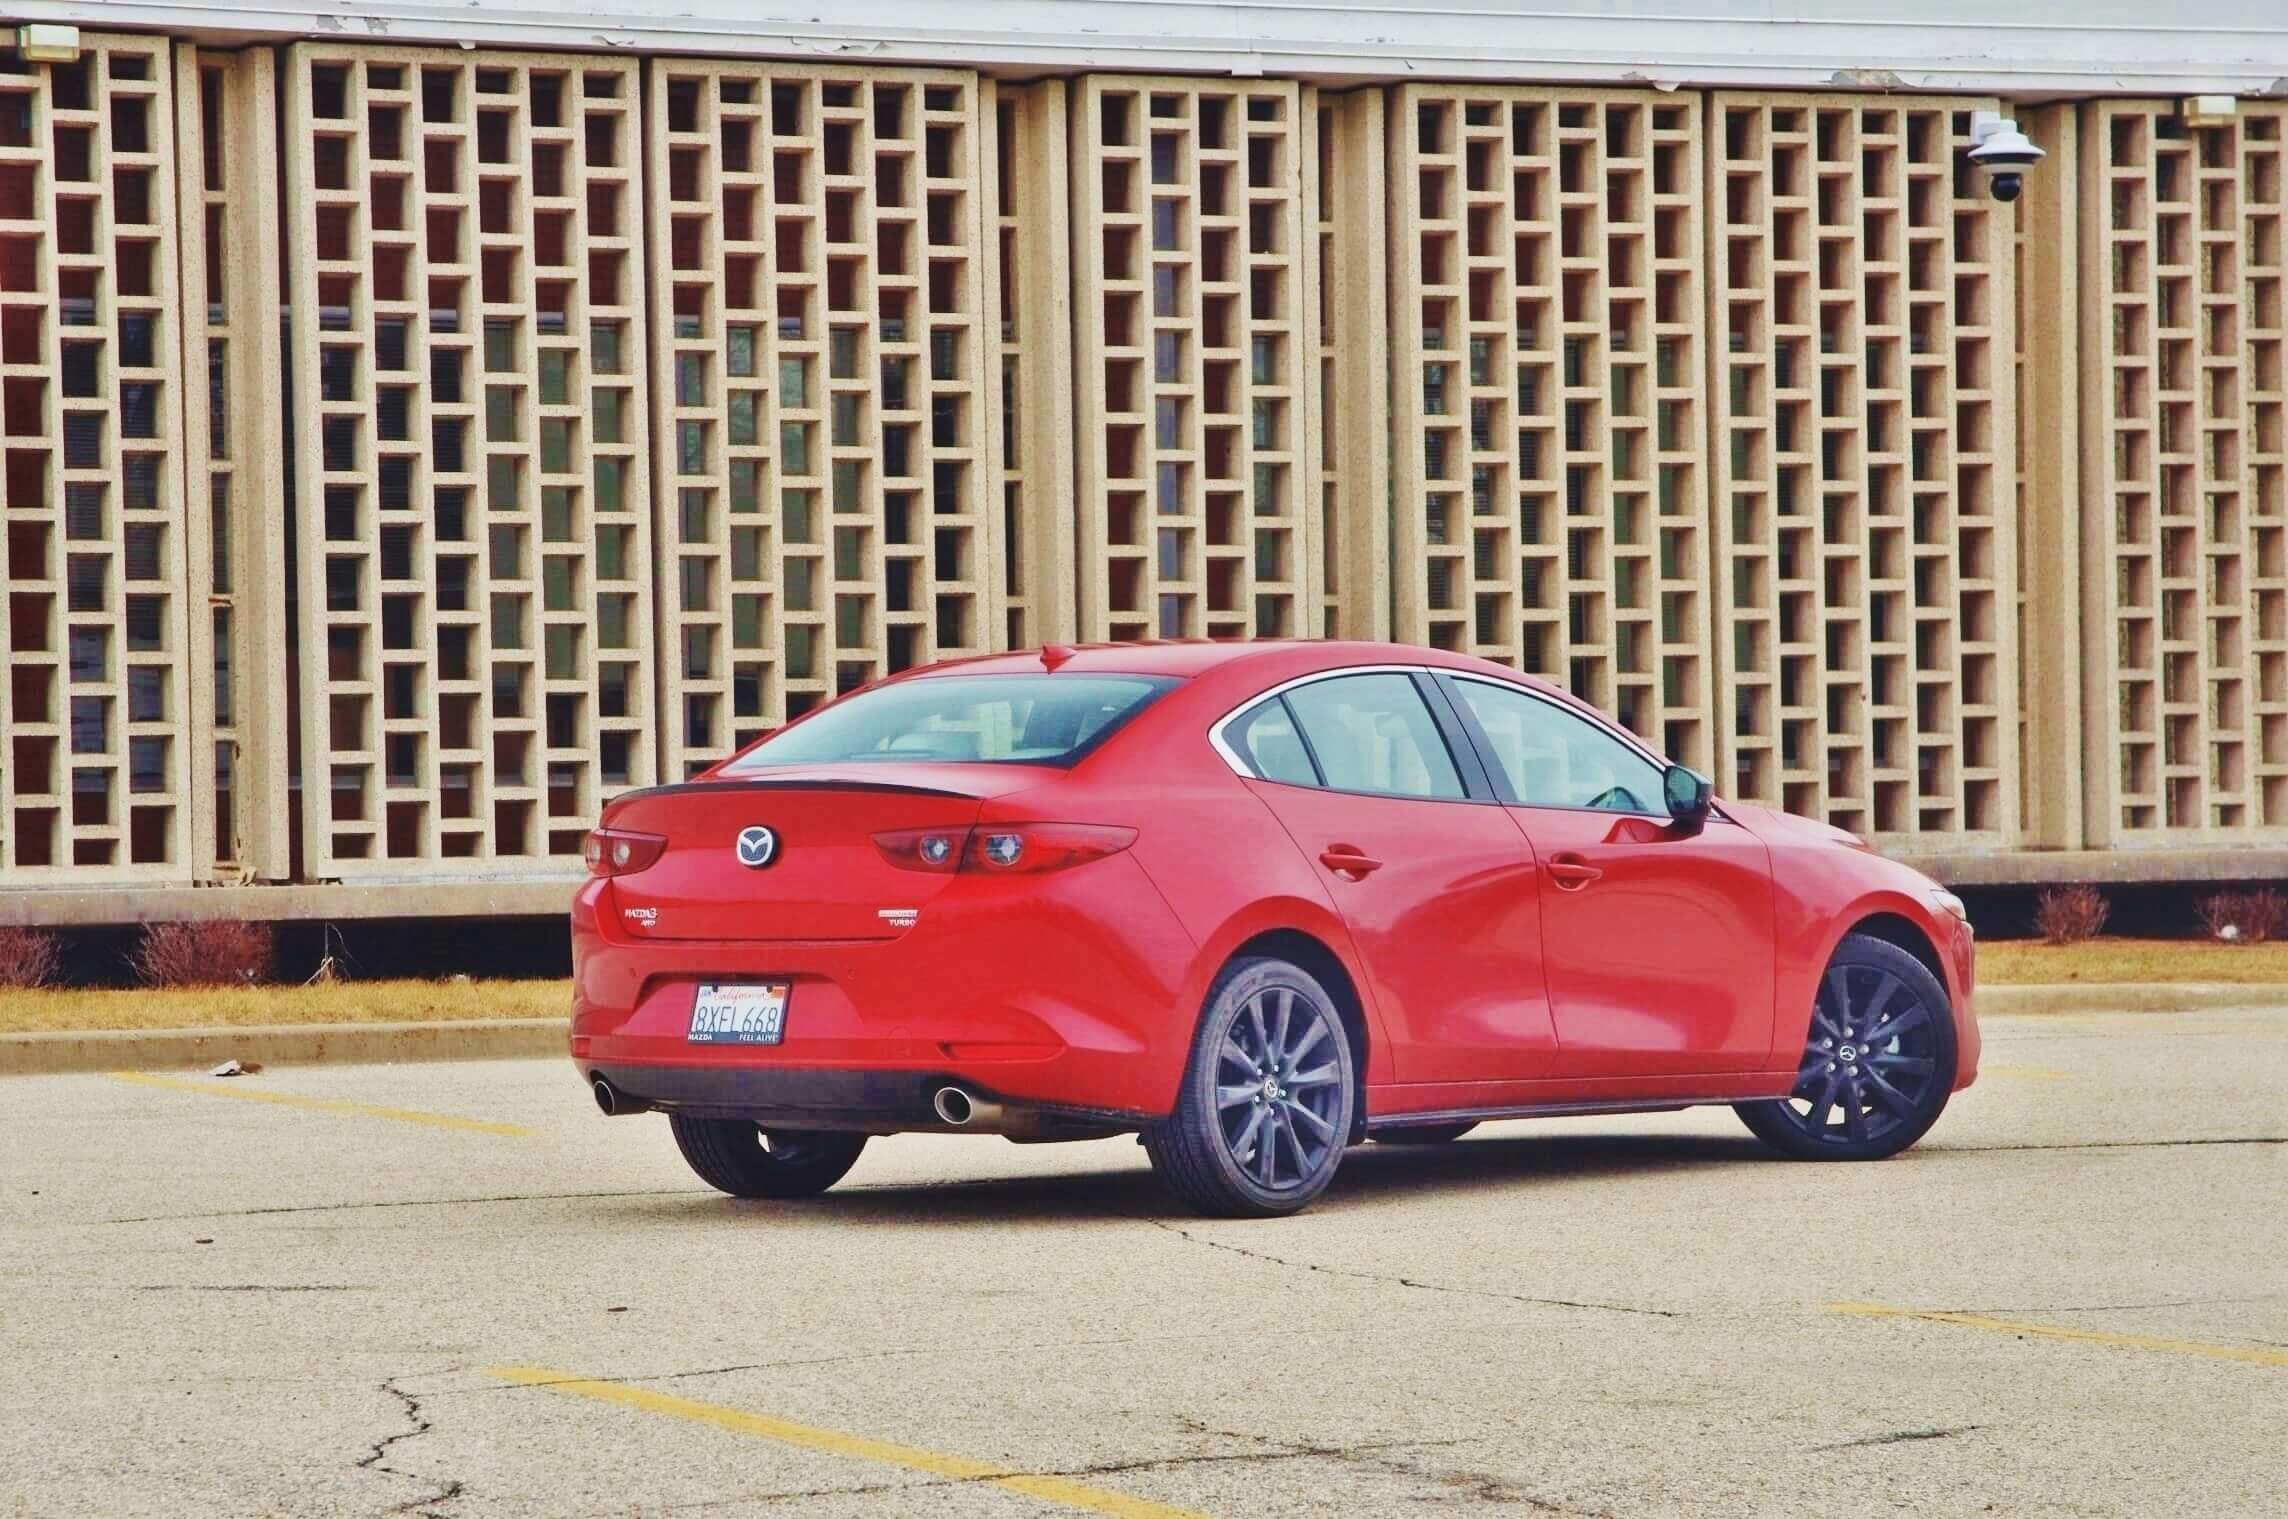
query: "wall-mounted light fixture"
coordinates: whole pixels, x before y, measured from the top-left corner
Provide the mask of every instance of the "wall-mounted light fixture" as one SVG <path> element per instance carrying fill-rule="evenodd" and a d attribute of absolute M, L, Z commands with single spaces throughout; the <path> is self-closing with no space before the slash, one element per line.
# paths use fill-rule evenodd
<path fill-rule="evenodd" d="M 36 63 L 70 63 L 78 61 L 81 51 L 79 28 L 73 25 L 53 24 L 26 24 L 15 28 L 15 50 L 24 61 Z"/>

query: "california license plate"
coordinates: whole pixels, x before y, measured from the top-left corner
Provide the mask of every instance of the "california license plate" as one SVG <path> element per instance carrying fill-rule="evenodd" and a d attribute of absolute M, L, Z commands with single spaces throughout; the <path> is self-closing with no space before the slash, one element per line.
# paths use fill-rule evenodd
<path fill-rule="evenodd" d="M 784 983 L 755 984 L 702 984 L 697 988 L 687 1038 L 690 1043 L 776 1045 L 782 1042 L 791 987 Z"/>

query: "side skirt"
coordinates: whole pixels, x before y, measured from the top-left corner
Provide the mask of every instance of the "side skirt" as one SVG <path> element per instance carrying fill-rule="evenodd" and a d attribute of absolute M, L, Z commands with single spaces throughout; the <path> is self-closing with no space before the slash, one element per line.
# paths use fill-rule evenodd
<path fill-rule="evenodd" d="M 1516 1104 L 1369 1115 L 1365 1126 L 1368 1133 L 1471 1122 L 1553 1117 L 1674 1112 L 1695 1106 L 1731 1104 L 1760 1099 L 1738 1096 L 1688 1097 Z"/>

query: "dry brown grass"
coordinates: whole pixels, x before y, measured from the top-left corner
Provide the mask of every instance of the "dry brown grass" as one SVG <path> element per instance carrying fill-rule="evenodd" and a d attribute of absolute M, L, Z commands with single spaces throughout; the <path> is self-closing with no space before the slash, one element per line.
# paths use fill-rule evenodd
<path fill-rule="evenodd" d="M 301 986 L 212 987 L 167 989 L 0 989 L 0 1033 L 86 1030 L 566 1017 L 571 984 L 563 979 L 471 982 L 392 980 Z M 2036 941 L 1988 941 L 1978 947 L 1978 979 L 1984 985 L 2216 982 L 2246 984 L 2288 984 L 2288 942 L 2235 946 L 2211 941 L 2102 938 L 2074 945 L 2052 946 Z"/>
<path fill-rule="evenodd" d="M 410 1021 L 450 1021 L 504 1018 L 568 1017 L 571 982 L 562 980 L 464 982 L 395 980 L 298 986 L 201 987 L 133 990 L 99 989 L 0 990 L 0 1033 Z"/>
<path fill-rule="evenodd" d="M 2288 983 L 2288 942 L 2234 945 L 2211 941 L 2099 938 L 2076 944 L 2057 946 L 2036 941 L 1985 942 L 1978 947 L 1977 976 L 1982 985 L 2176 983 L 2204 982 L 2248 984 Z"/>

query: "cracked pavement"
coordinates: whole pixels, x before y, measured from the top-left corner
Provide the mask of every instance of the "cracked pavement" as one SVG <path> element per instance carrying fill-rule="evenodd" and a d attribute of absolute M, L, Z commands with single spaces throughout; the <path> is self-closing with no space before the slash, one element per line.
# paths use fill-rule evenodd
<path fill-rule="evenodd" d="M 711 1514 L 873 1519 L 1077 1513 L 999 1477 L 1054 1479 L 1202 1515 L 1780 1515 L 2276 1515 L 2288 1365 L 2200 1353 L 2288 1343 L 2288 1010 L 2239 1012 L 1987 1020 L 1988 1060 L 2043 1069 L 2044 1080 L 1985 1079 L 1905 1158 L 1867 1167 L 1769 1161 L 1725 1111 L 1491 1125 L 1453 1146 L 1356 1149 L 1327 1199 L 1292 1221 L 1201 1221 L 1168 1204 L 1131 1141 L 1022 1147 L 979 1136 L 877 1141 L 842 1187 L 814 1204 L 737 1203 L 692 1179 L 658 1118 L 599 1119 L 566 1062 L 272 1069 L 266 1089 L 528 1126 L 529 1137 L 474 1133 L 67 1076 L 0 1081 L 0 1516 Z M 491 1375 L 515 1365 L 989 1466 L 997 1476 L 951 1475 Z M 1963 1322 L 1831 1312 L 1840 1301 L 1967 1318 Z"/>

